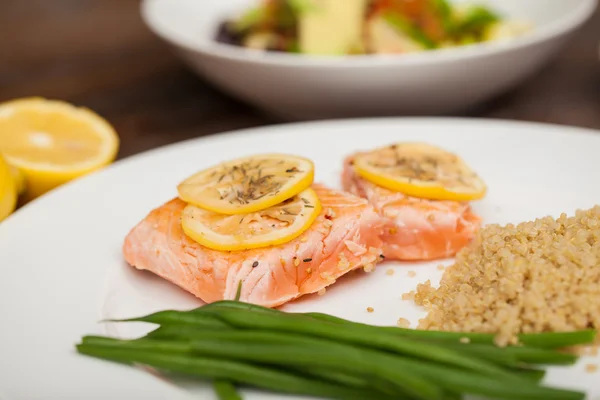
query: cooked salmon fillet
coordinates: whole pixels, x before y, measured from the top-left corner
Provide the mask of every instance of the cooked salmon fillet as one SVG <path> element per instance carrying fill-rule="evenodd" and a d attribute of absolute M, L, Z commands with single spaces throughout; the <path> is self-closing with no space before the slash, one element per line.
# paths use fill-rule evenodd
<path fill-rule="evenodd" d="M 352 165 L 352 155 L 345 160 L 342 176 L 342 183 L 344 190 L 366 199 L 386 221 L 386 226 L 382 238 L 385 258 L 389 260 L 404 260 L 408 261 L 440 259 L 453 256 L 470 242 L 481 225 L 481 218 L 474 213 L 469 204 L 464 202 L 431 200 L 412 197 L 383 188 L 368 181 L 357 175 Z"/>
<path fill-rule="evenodd" d="M 208 303 L 225 299 L 235 299 L 240 280 L 242 284 L 240 300 L 269 307 L 276 307 L 303 295 L 317 292 L 334 283 L 336 279 L 352 270 L 362 267 L 367 271 L 382 259 L 382 246 L 383 220 L 366 200 L 344 192 L 332 190 L 320 185 L 313 185 L 324 209 L 311 227 L 295 240 L 279 246 L 232 252 L 221 252 L 204 247 L 186 236 L 181 227 L 180 217 L 186 203 L 178 199 L 174 199 L 154 210 L 130 232 L 126 238 L 123 249 L 125 258 L 129 264 L 140 270 L 147 270 L 179 286 Z"/>

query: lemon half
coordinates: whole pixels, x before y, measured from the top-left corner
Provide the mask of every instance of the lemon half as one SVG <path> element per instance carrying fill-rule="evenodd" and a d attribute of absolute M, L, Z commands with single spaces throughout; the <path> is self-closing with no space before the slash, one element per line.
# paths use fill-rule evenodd
<path fill-rule="evenodd" d="M 14 211 L 17 203 L 17 188 L 15 184 L 11 169 L 0 155 L 0 221 L 4 220 L 7 217 Z"/>
<path fill-rule="evenodd" d="M 379 186 L 411 196 L 436 200 L 470 201 L 483 198 L 487 190 L 485 183 L 459 156 L 437 147 L 422 143 L 399 143 L 357 155 L 352 162 L 356 172 L 365 179 Z"/>
<path fill-rule="evenodd" d="M 119 139 L 112 126 L 100 116 L 87 109 L 74 106 L 65 102 L 40 98 L 25 98 L 0 104 L 0 150 L 8 162 L 22 173 L 27 186 L 26 198 L 30 199 L 36 197 L 61 184 L 105 166 L 115 159 L 119 146 Z"/>
<path fill-rule="evenodd" d="M 206 247 L 221 251 L 235 251 L 274 246 L 289 242 L 304 233 L 313 223 L 322 210 L 321 204 L 315 192 L 309 188 L 297 195 L 277 205 L 261 211 L 245 214 L 227 215 L 215 213 L 189 204 L 184 210 L 182 216 L 182 228 L 188 237 Z"/>
<path fill-rule="evenodd" d="M 231 215 L 249 213 L 265 209 L 278 204 L 310 187 L 314 179 L 314 163 L 307 159 L 291 155 L 279 154 L 266 154 L 248 157 L 225 162 L 199 172 L 179 184 L 177 189 L 180 199 L 195 206 L 217 213 Z"/>

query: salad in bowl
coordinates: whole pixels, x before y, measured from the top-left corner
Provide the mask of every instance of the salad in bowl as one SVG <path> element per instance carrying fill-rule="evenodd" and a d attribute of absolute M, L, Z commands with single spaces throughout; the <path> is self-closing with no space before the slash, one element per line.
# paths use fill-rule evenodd
<path fill-rule="evenodd" d="M 533 27 L 529 22 L 506 18 L 497 11 L 481 4 L 463 4 L 455 5 L 445 0 L 262 0 L 258 5 L 221 24 L 217 36 L 219 42 L 260 50 L 313 55 L 394 54 L 412 53 L 444 48 L 462 46 L 496 40 L 508 39 L 528 33 Z"/>

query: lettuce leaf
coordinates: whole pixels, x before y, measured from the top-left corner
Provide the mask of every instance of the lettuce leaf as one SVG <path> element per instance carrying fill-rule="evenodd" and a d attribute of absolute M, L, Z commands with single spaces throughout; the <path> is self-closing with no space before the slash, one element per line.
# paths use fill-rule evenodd
<path fill-rule="evenodd" d="M 458 22 L 456 31 L 460 34 L 474 34 L 479 35 L 489 26 L 501 20 L 500 16 L 484 6 L 473 6 L 468 9 Z"/>
<path fill-rule="evenodd" d="M 423 32 L 419 29 L 413 25 L 404 17 L 398 13 L 392 12 L 385 12 L 382 16 L 385 21 L 393 27 L 399 32 L 420 44 L 427 49 L 433 49 L 437 47 L 435 43 Z"/>
<path fill-rule="evenodd" d="M 243 32 L 248 30 L 256 26 L 261 24 L 267 17 L 267 10 L 263 7 L 256 7 L 245 12 L 240 18 L 236 20 L 231 22 L 230 26 L 233 31 L 238 32 Z"/>

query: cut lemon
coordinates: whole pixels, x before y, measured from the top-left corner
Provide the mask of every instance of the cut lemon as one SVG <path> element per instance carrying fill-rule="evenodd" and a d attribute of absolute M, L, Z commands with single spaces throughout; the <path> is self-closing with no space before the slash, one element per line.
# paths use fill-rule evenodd
<path fill-rule="evenodd" d="M 113 161 L 118 151 L 119 139 L 111 125 L 95 113 L 85 108 L 79 108 L 65 102 L 35 98 L 26 98 L 0 104 L 0 149 L 9 163 L 18 168 L 23 175 L 27 186 L 26 195 L 27 200 L 36 197 L 61 184 L 102 167 Z"/>
<path fill-rule="evenodd" d="M 316 193 L 311 189 L 307 189 L 299 194 L 277 205 L 261 211 L 245 214 L 227 215 L 214 213 L 189 204 L 183 211 L 182 220 L 182 227 L 186 235 L 203 246 L 220 251 L 235 251 L 274 246 L 288 242 L 298 237 L 310 227 L 320 213 L 322 208 Z"/>
<path fill-rule="evenodd" d="M 14 211 L 17 201 L 17 190 L 10 167 L 0 155 L 0 221 L 4 220 L 7 217 Z"/>
<path fill-rule="evenodd" d="M 25 191 L 26 187 L 25 177 L 23 173 L 17 168 L 11 165 L 10 166 L 11 174 L 13 178 L 18 194 L 18 195 L 22 195 Z"/>
<path fill-rule="evenodd" d="M 178 185 L 179 197 L 185 202 L 216 213 L 231 215 L 249 213 L 265 209 L 280 203 L 292 197 L 306 189 L 313 183 L 314 175 L 314 164 L 310 160 L 295 156 L 279 154 L 267 154 L 243 158 L 223 163 L 197 173 Z"/>
<path fill-rule="evenodd" d="M 486 193 L 486 185 L 478 176 L 461 158 L 454 154 L 437 147 L 421 143 L 399 143 L 355 156 L 353 164 L 356 172 L 365 179 L 379 186 L 414 197 L 438 200 L 470 201 L 483 198 Z"/>

